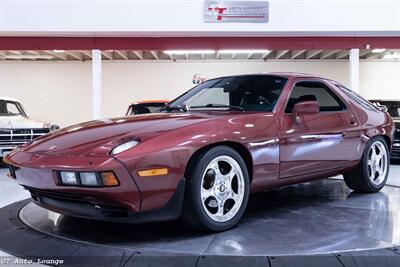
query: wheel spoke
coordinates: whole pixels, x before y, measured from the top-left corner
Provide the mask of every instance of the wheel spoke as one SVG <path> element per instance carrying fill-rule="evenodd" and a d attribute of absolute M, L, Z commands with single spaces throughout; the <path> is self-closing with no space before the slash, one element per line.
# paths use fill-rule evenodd
<path fill-rule="evenodd" d="M 224 205 L 225 201 L 219 201 L 218 204 L 218 210 L 216 214 L 218 216 L 223 216 L 224 214 Z"/>
<path fill-rule="evenodd" d="M 211 188 L 207 190 L 206 189 L 202 189 L 202 194 L 201 194 L 203 201 L 204 201 L 211 196 L 214 196 L 215 192 L 214 194 L 214 190 L 215 189 Z"/>

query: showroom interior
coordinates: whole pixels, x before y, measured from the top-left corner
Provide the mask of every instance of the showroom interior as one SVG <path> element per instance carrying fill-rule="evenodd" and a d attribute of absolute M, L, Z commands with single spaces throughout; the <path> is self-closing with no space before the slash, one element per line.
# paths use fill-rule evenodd
<path fill-rule="evenodd" d="M 62 182 L 62 171 L 72 168 L 69 164 L 80 164 L 77 173 L 90 171 L 83 161 L 114 142 L 99 144 L 97 149 L 81 151 L 100 140 L 92 141 L 90 134 L 78 133 L 93 124 L 101 131 L 101 125 L 136 122 L 158 114 L 128 115 L 130 106 L 155 100 L 167 103 L 179 97 L 190 89 L 215 78 L 236 75 L 276 75 L 280 77 L 304 77 L 313 82 L 322 77 L 340 84 L 373 103 L 373 111 L 389 117 L 384 101 L 400 101 L 400 3 L 396 1 L 274 1 L 201 1 L 134 0 L 120 1 L 6 1 L 0 1 L 0 102 L 17 103 L 16 108 L 28 125 L 34 125 L 28 134 L 30 139 L 41 136 L 39 140 L 71 134 L 86 141 L 80 145 L 70 145 L 71 155 L 38 151 L 30 157 L 23 142 L 16 141 L 22 148 L 6 147 L 1 141 L 9 130 L 15 136 L 19 121 L 0 115 L 0 151 L 5 161 L 0 169 L 0 265 L 63 266 L 222 266 L 229 264 L 245 266 L 395 266 L 400 264 L 400 168 L 399 161 L 388 158 L 394 139 L 387 145 L 386 185 L 378 193 L 362 194 L 349 188 L 341 173 L 331 172 L 326 179 L 302 180 L 298 183 L 260 190 L 249 196 L 247 208 L 238 224 L 223 231 L 200 231 L 187 226 L 180 217 L 173 220 L 132 223 L 100 221 L 66 215 L 36 204 L 43 191 L 34 191 L 18 177 L 19 173 L 34 177 L 39 185 L 44 178 L 36 172 L 60 157 L 66 157 L 51 174 Z M 165 112 L 169 117 L 151 131 L 150 136 L 166 133 L 162 143 L 187 132 L 169 133 L 171 117 L 188 116 L 195 111 L 177 105 L 175 110 Z M 150 176 L 159 171 L 172 172 L 184 167 L 186 176 L 191 165 L 177 163 L 183 156 L 178 147 L 165 148 L 161 143 L 158 149 L 169 151 L 178 167 L 168 169 L 155 166 L 159 160 L 151 162 Z M 101 169 L 108 162 L 92 157 L 100 170 L 96 176 L 105 186 L 109 178 L 120 186 L 120 170 Z M 234 6 L 248 12 L 226 23 L 221 7 L 226 11 Z M 396 124 L 390 118 L 381 131 L 395 139 Z M 168 183 L 160 182 L 155 199 L 163 199 L 167 193 L 160 188 Z M 138 133 L 154 128 L 145 123 L 136 125 Z M 365 145 L 346 147 L 351 155 Z M 379 119 L 372 117 L 364 127 L 372 127 Z M 207 129 L 216 134 L 224 128 L 215 122 L 215 129 Z M 184 127 L 183 118 L 173 122 L 175 127 Z M 191 128 L 193 139 L 205 137 Z M 359 138 L 366 144 L 372 130 Z M 123 134 L 103 129 L 115 138 Z M 65 143 L 55 140 L 51 145 L 61 147 Z M 188 195 L 187 180 L 181 191 Z M 265 118 L 277 112 L 278 108 L 266 113 Z M 279 146 L 279 136 L 271 142 Z M 132 178 L 136 188 L 143 186 Z M 174 193 L 167 205 L 171 203 L 178 194 Z M 257 152 L 275 155 L 280 152 Z M 338 141 L 328 140 L 331 147 Z M 48 130 L 36 133 L 35 128 Z M 19 126 L 24 131 L 31 126 Z M 250 150 L 256 145 L 249 143 Z M 400 105 L 395 109 L 399 115 Z M 246 128 L 255 126 L 247 123 Z"/>

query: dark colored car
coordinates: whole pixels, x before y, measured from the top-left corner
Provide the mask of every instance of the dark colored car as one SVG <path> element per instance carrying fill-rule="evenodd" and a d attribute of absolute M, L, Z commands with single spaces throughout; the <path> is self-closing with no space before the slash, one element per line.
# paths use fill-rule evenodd
<path fill-rule="evenodd" d="M 155 113 L 158 112 L 164 107 L 168 104 L 169 100 L 148 100 L 144 101 L 138 101 L 131 104 L 128 109 L 125 116 L 136 115 L 151 113 Z"/>
<path fill-rule="evenodd" d="M 395 124 L 396 130 L 395 129 L 394 139 L 391 152 L 391 158 L 396 160 L 400 159 L 400 101 L 392 100 L 370 100 L 370 102 L 375 103 L 379 103 L 377 104 L 382 105 L 387 108 L 387 111 L 391 116 Z"/>
<path fill-rule="evenodd" d="M 171 102 L 159 113 L 87 122 L 66 128 L 36 140 L 12 152 L 5 160 L 12 168 L 12 173 L 19 183 L 31 193 L 33 201 L 44 208 L 72 216 L 101 220 L 136 222 L 174 220 L 181 216 L 186 223 L 199 229 L 217 231 L 229 229 L 238 223 L 245 210 L 250 192 L 256 192 L 344 173 L 345 183 L 356 192 L 378 192 L 385 185 L 389 170 L 389 153 L 392 142 L 394 125 L 390 116 L 359 96 L 335 81 L 304 74 L 282 73 L 263 74 L 222 77 L 209 80 L 193 88 Z"/>

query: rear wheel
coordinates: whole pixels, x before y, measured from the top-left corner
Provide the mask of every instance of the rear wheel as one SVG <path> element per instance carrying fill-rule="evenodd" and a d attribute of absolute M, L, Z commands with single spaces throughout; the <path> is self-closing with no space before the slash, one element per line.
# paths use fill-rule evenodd
<path fill-rule="evenodd" d="M 343 175 L 346 183 L 348 187 L 356 191 L 361 192 L 370 193 L 377 192 L 381 190 L 385 184 L 388 176 L 390 163 L 389 152 L 386 142 L 384 138 L 379 136 L 372 139 L 367 143 L 363 156 L 359 164 L 356 169 L 349 173 Z"/>
<path fill-rule="evenodd" d="M 217 146 L 201 153 L 194 158 L 189 167 L 187 175 L 187 186 L 185 194 L 185 198 L 183 218 L 186 223 L 193 227 L 201 230 L 214 231 L 221 231 L 226 230 L 236 225 L 242 216 L 247 205 L 249 193 L 249 177 L 245 162 L 237 152 L 229 147 L 225 146 Z"/>

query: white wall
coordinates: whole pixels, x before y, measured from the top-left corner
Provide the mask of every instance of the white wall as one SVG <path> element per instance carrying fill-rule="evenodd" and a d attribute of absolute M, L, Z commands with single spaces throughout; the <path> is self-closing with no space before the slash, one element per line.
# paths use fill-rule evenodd
<path fill-rule="evenodd" d="M 346 85 L 349 83 L 347 61 L 273 61 L 263 62 L 229 61 L 195 62 L 143 62 L 119 61 L 117 62 L 103 62 L 103 113 L 105 117 L 111 117 L 123 115 L 130 103 L 136 100 L 153 99 L 172 99 L 192 87 L 192 76 L 197 73 L 204 77 L 210 78 L 222 75 L 252 73 L 272 71 L 292 71 L 316 74 L 334 79 Z M 64 126 L 91 119 L 91 63 L 65 62 L 0 62 L 0 95 L 18 98 L 24 105 L 29 115 L 35 118 L 58 123 Z M 393 98 L 400 99 L 400 62 L 380 61 L 362 61 L 360 68 L 360 93 L 368 98 Z"/>
<path fill-rule="evenodd" d="M 0 31 L 2 35 L 25 36 L 39 35 L 54 36 L 150 36 L 254 36 L 288 35 L 345 35 L 349 36 L 360 35 L 372 35 L 377 36 L 398 34 L 400 27 L 400 1 L 360 0 L 270 0 L 270 16 L 269 23 L 229 23 L 219 24 L 203 22 L 203 0 L 126 0 L 122 1 L 88 0 L 51 0 L 32 0 L 28 1 L 2 0 L 0 4 Z"/>

